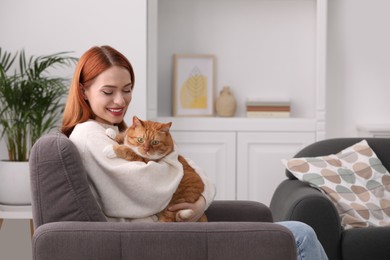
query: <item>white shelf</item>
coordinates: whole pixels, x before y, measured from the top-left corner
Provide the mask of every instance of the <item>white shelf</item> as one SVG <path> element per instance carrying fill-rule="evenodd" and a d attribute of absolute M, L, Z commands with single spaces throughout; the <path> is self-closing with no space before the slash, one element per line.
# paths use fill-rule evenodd
<path fill-rule="evenodd" d="M 390 124 L 362 124 L 357 126 L 359 136 L 363 137 L 367 137 L 386 138 L 390 138 Z"/>
<path fill-rule="evenodd" d="M 31 205 L 21 206 L 1 205 L 0 206 L 0 219 L 32 219 L 32 210 Z"/>
<path fill-rule="evenodd" d="M 216 131 L 220 132 L 226 131 L 271 132 L 316 132 L 316 119 L 298 118 L 257 118 L 235 117 L 158 117 L 150 120 L 157 120 L 161 122 L 172 122 L 172 131 Z"/>
<path fill-rule="evenodd" d="M 33 206 L 29 205 L 24 206 L 24 205 L 19 206 L 9 205 L 1 205 L 0 203 L 0 230 L 4 219 L 16 219 L 29 220 L 31 237 L 33 236 L 34 232 L 34 227 L 32 213 L 32 207 Z"/>

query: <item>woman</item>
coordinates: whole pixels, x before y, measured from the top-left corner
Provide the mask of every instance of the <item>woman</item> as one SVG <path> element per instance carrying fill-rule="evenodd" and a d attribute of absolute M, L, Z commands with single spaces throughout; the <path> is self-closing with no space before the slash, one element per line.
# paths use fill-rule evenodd
<path fill-rule="evenodd" d="M 181 165 L 177 165 L 177 151 L 175 151 L 162 161 L 145 164 L 130 162 L 118 158 L 110 159 L 105 157 L 103 151 L 106 146 L 116 144 L 113 140 L 106 136 L 106 129 L 111 128 L 117 132 L 126 129 L 123 119 L 131 100 L 135 81 L 133 69 L 128 60 L 119 52 L 108 46 L 90 48 L 80 59 L 77 65 L 63 116 L 62 132 L 68 136 L 79 150 L 89 177 L 92 190 L 108 219 L 113 221 L 124 220 L 138 220 L 157 221 L 155 214 L 162 210 L 167 204 L 181 178 L 180 171 Z M 327 259 L 321 245 L 318 241 L 314 232 L 309 226 L 299 222 L 280 222 L 291 230 L 296 239 L 299 259 Z M 215 195 L 215 188 L 212 182 L 203 174 L 201 169 L 191 162 L 191 164 L 205 183 L 205 190 L 202 197 L 195 203 L 183 203 L 172 206 L 171 210 L 192 209 L 195 213 L 191 218 L 184 221 L 197 221 L 211 203 Z M 166 177 L 166 172 L 171 173 Z M 144 174 L 145 170 L 148 174 Z"/>
<path fill-rule="evenodd" d="M 67 135 L 80 151 L 90 182 L 92 190 L 103 211 L 110 220 L 122 221 L 141 220 L 157 221 L 156 214 L 165 208 L 182 177 L 182 165 L 176 160 L 172 160 L 179 154 L 175 151 L 158 163 L 141 164 L 118 159 L 111 159 L 106 157 L 103 152 L 104 148 L 116 143 L 106 135 L 106 129 L 110 128 L 118 132 L 126 128 L 123 118 L 131 101 L 134 84 L 134 73 L 131 65 L 123 55 L 109 46 L 92 47 L 81 57 L 77 65 L 63 116 L 62 132 Z M 196 165 L 192 165 L 202 178 L 205 184 L 205 191 L 197 202 L 193 204 L 184 203 L 173 206 L 171 210 L 191 209 L 196 213 L 187 221 L 195 221 L 202 215 L 214 198 L 215 192 L 214 186 Z"/>

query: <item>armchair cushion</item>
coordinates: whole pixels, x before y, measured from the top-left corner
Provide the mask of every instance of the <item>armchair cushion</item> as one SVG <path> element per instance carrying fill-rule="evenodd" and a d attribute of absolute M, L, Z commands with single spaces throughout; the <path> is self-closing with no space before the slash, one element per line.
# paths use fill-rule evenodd
<path fill-rule="evenodd" d="M 379 226 L 385 226 L 390 224 L 390 175 L 369 145 L 365 139 L 337 153 L 318 157 L 302 157 L 283 161 L 286 167 L 295 177 L 304 182 L 306 182 L 319 189 L 327 195 L 335 205 L 340 215 L 342 224 L 345 228 L 356 227 Z"/>
<path fill-rule="evenodd" d="M 273 222 L 273 217 L 269 207 L 259 202 L 253 201 L 241 201 L 237 200 L 233 201 L 227 200 L 217 200 L 213 201 L 209 208 L 207 209 L 206 214 L 209 222 L 215 222 L 213 221 L 224 222 L 230 222 L 228 221 L 237 222 Z"/>

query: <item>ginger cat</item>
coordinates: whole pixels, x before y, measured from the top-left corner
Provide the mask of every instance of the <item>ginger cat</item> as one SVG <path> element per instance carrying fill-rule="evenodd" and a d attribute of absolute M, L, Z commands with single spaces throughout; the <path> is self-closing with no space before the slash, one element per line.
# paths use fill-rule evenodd
<path fill-rule="evenodd" d="M 157 161 L 164 157 L 173 151 L 174 147 L 174 143 L 171 135 L 169 131 L 172 123 L 161 123 L 153 121 L 143 121 L 134 116 L 132 125 L 123 132 L 117 135 L 114 139 L 120 144 L 112 146 L 117 157 L 132 161 L 141 161 L 146 163 L 149 161 Z M 162 212 L 158 213 L 159 222 L 174 222 L 190 218 L 193 214 L 193 210 L 182 210 L 175 212 L 169 211 L 168 208 L 173 205 L 184 202 L 193 203 L 199 199 L 204 189 L 204 184 L 199 176 L 183 157 L 179 154 L 178 159 L 183 166 L 183 177 L 169 204 Z M 207 216 L 204 214 L 197 222 L 207 222 Z"/>

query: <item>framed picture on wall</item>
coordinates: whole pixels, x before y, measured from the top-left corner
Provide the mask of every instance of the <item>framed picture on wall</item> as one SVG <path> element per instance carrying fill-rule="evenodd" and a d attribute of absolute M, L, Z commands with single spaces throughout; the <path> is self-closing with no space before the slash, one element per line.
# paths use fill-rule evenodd
<path fill-rule="evenodd" d="M 214 55 L 181 55 L 178 54 L 174 55 L 173 82 L 173 116 L 210 116 L 214 115 L 215 85 L 215 59 Z"/>

